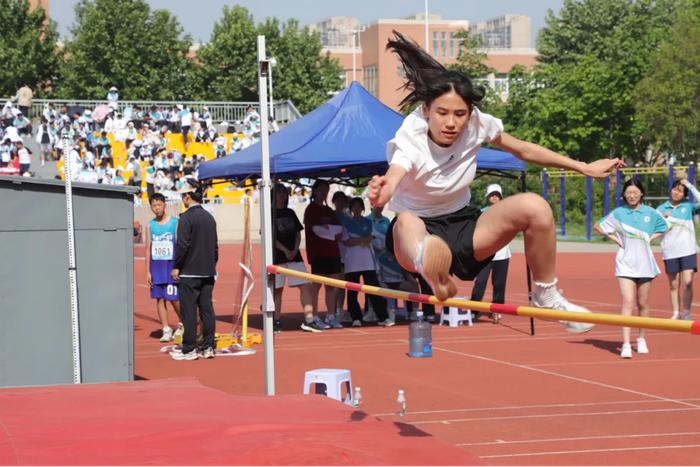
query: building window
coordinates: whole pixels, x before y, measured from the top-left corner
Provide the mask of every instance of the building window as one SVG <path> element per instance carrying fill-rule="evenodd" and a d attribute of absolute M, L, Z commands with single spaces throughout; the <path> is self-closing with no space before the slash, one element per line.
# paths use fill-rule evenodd
<path fill-rule="evenodd" d="M 509 92 L 509 82 L 507 74 L 496 74 L 494 82 L 494 90 L 501 95 L 507 96 Z"/>
<path fill-rule="evenodd" d="M 365 87 L 373 96 L 377 97 L 377 68 L 376 64 L 374 64 L 363 68 L 363 82 Z"/>
<path fill-rule="evenodd" d="M 433 56 L 437 57 L 438 55 L 439 43 L 439 39 L 438 32 L 433 32 Z"/>
<path fill-rule="evenodd" d="M 443 31 L 441 34 L 441 54 L 442 58 L 447 56 L 447 33 Z"/>
<path fill-rule="evenodd" d="M 450 32 L 450 54 L 449 56 L 453 58 L 455 57 L 455 49 L 456 33 L 454 32 Z"/>

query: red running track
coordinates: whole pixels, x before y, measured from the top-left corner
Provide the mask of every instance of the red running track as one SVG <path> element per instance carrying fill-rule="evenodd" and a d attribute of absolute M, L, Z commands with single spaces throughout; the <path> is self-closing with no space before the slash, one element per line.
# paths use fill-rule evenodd
<path fill-rule="evenodd" d="M 651 353 L 628 360 L 619 359 L 620 329 L 600 326 L 585 335 L 570 335 L 556 322 L 536 321 L 536 336 L 529 336 L 529 319 L 505 315 L 500 325 L 493 325 L 483 318 L 472 327 L 433 327 L 434 355 L 431 359 L 406 358 L 408 328 L 403 323 L 388 329 L 375 326 L 328 331 L 321 334 L 302 333 L 298 328 L 301 318 L 297 291 L 287 290 L 284 297 L 283 332 L 275 337 L 276 394 L 293 395 L 301 394 L 304 370 L 331 366 L 352 370 L 353 384 L 362 387 L 365 412 L 383 420 L 394 421 L 396 390 L 405 389 L 409 414 L 400 420 L 477 456 L 483 462 L 496 465 L 697 465 L 700 452 L 700 339 L 695 335 L 650 330 L 647 338 Z M 143 278 L 142 249 L 136 249 L 136 375 L 147 380 L 192 375 L 206 385 L 236 395 L 259 395 L 264 393 L 262 345 L 255 356 L 218 358 L 212 361 L 174 362 L 159 352 L 158 326 Z M 568 298 L 595 311 L 614 313 L 619 310 L 619 294 L 614 276 L 614 253 L 570 253 L 558 255 L 559 284 Z M 215 294 L 219 333 L 230 330 L 240 246 L 224 244 Z M 506 298 L 510 304 L 527 304 L 523 255 L 513 255 Z M 661 276 L 652 283 L 651 304 L 653 317 L 670 316 L 666 279 Z M 260 309 L 260 281 L 252 294 L 251 311 Z M 259 250 L 254 251 L 254 273 L 260 278 Z M 252 315 L 251 325 L 260 329 L 260 315 Z M 459 293 L 467 296 L 472 284 L 463 283 Z"/>

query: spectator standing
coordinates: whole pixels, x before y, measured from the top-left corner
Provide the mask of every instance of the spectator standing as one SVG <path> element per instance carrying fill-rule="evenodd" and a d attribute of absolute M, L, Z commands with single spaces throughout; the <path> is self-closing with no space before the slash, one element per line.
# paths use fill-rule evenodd
<path fill-rule="evenodd" d="M 615 209 L 595 225 L 595 230 L 617 243 L 620 248 L 617 253 L 615 275 L 617 276 L 622 299 L 622 316 L 630 316 L 636 310 L 640 316 L 649 317 L 649 310 L 648 298 L 651 287 L 651 282 L 660 272 L 650 246 L 651 241 L 662 236 L 668 229 L 666 222 L 656 210 L 643 204 L 644 192 L 643 184 L 635 179 L 629 179 L 622 187 L 622 194 L 625 204 Z M 630 342 L 630 327 L 622 327 L 623 343 L 620 354 L 621 358 L 632 358 L 632 350 Z M 639 336 L 637 340 L 637 353 L 646 355 L 649 351 L 645 336 L 645 329 L 639 329 Z"/>
<path fill-rule="evenodd" d="M 351 218 L 348 212 L 348 199 L 346 194 L 342 191 L 339 190 L 334 192 L 331 198 L 331 202 L 334 207 L 338 222 L 342 225 Z M 336 291 L 336 315 L 339 321 L 348 320 L 342 317 L 346 316 L 344 312 L 345 294 L 345 290 L 338 288 Z M 342 261 L 345 256 L 345 250 L 346 248 L 342 241 L 338 243 Z M 345 273 L 345 269 L 343 266 L 343 273 Z"/>
<path fill-rule="evenodd" d="M 686 178 L 673 182 L 669 200 L 661 205 L 657 209 L 666 220 L 669 229 L 662 238 L 661 245 L 665 268 L 669 281 L 672 310 L 671 319 L 690 319 L 693 294 L 693 282 L 694 274 L 697 270 L 697 247 L 695 233 L 694 216 L 700 208 L 700 192 Z M 690 191 L 694 197 L 694 203 L 688 202 L 687 197 Z M 679 313 L 682 304 L 682 315 Z"/>
<path fill-rule="evenodd" d="M 216 266 L 218 259 L 218 244 L 215 218 L 201 206 L 203 194 L 196 181 L 190 179 L 180 191 L 186 211 L 181 215 L 178 225 L 174 267 L 172 271 L 172 278 L 179 282 L 179 291 L 182 321 L 184 325 L 183 343 L 181 349 L 170 354 L 174 360 L 195 360 L 199 357 L 196 346 L 196 326 L 197 308 L 201 319 L 203 336 L 202 358 L 215 358 L 215 314 L 212 302 L 212 297 L 216 274 Z"/>
<path fill-rule="evenodd" d="M 27 117 L 22 112 L 18 112 L 13 122 L 13 126 L 17 129 L 17 132 L 21 135 L 31 135 L 32 130 L 31 123 Z"/>
<path fill-rule="evenodd" d="M 48 121 L 42 117 L 41 124 L 39 125 L 35 139 L 40 146 L 40 162 L 43 167 L 50 159 L 53 145 L 55 141 L 52 131 L 50 130 Z"/>
<path fill-rule="evenodd" d="M 364 208 L 364 201 L 359 197 L 354 197 L 349 204 L 351 216 L 343 223 L 343 233 L 341 241 L 345 246 L 345 254 L 343 258 L 345 273 L 345 279 L 351 282 L 359 282 L 361 277 L 366 285 L 379 286 L 376 270 L 375 260 L 371 246 L 373 226 L 371 220 L 362 216 Z M 369 298 L 380 325 L 389 327 L 394 325 L 393 321 L 388 318 L 386 300 L 382 297 L 369 294 Z M 358 300 L 358 291 L 348 290 L 347 295 L 348 309 L 352 317 L 352 326 L 362 326 L 362 312 Z"/>
<path fill-rule="evenodd" d="M 16 143 L 17 149 L 17 154 L 19 162 L 19 174 L 22 175 L 29 170 L 31 163 L 31 159 L 29 150 L 25 147 L 23 142 L 21 140 Z"/>
<path fill-rule="evenodd" d="M 304 214 L 304 222 L 306 237 L 306 250 L 312 273 L 338 279 L 343 279 L 343 269 L 338 242 L 342 234 L 342 227 L 338 221 L 335 212 L 325 204 L 329 191 L 329 183 L 324 180 L 317 180 L 312 187 L 311 203 L 307 207 Z M 337 288 L 324 285 L 327 310 L 326 322 L 337 322 L 336 315 Z M 314 309 L 318 310 L 317 306 L 320 289 L 320 284 L 311 284 Z M 318 315 L 314 317 L 314 322 L 322 329 L 328 329 L 332 326 L 323 322 Z"/>
<path fill-rule="evenodd" d="M 156 192 L 149 200 L 151 210 L 155 216 L 146 227 L 146 275 L 152 299 L 156 300 L 156 306 L 158 315 L 162 328 L 161 342 L 169 342 L 172 338 L 174 330 L 169 326 L 167 304 L 168 302 L 180 321 L 180 311 L 177 282 L 171 275 L 174 265 L 174 257 L 178 219 L 166 213 L 166 198 L 161 194 Z"/>
<path fill-rule="evenodd" d="M 288 189 L 282 184 L 276 184 L 274 190 L 275 209 L 273 213 L 272 223 L 274 230 L 274 248 L 273 263 L 279 266 L 302 272 L 307 272 L 300 252 L 301 234 L 303 227 L 299 221 L 295 212 L 288 207 L 289 193 Z M 276 274 L 275 279 L 274 301 L 275 305 L 274 320 L 274 331 L 279 333 L 282 329 L 281 319 L 282 296 L 286 280 L 287 286 L 299 289 L 301 302 L 305 317 L 301 325 L 302 330 L 310 332 L 319 332 L 323 330 L 313 321 L 314 313 L 311 285 L 307 280 Z"/>
<path fill-rule="evenodd" d="M 486 265 L 479 273 L 475 279 L 471 297 L 471 301 L 481 301 L 485 292 L 489 277 L 491 275 L 493 290 L 492 303 L 505 304 L 505 291 L 509 264 L 509 260 L 512 255 L 508 244 L 496 252 L 491 262 Z M 481 209 L 483 213 L 491 206 L 499 202 L 503 199 L 502 189 L 499 184 L 492 184 L 487 187 L 486 194 L 487 206 Z M 498 313 L 492 313 L 492 320 L 495 325 L 500 321 L 501 315 Z"/>
<path fill-rule="evenodd" d="M 118 108 L 119 95 L 118 90 L 115 86 L 111 86 L 109 90 L 107 96 L 108 106 L 112 109 L 116 111 Z"/>
<path fill-rule="evenodd" d="M 33 90 L 26 84 L 17 90 L 16 96 L 17 104 L 20 112 L 25 116 L 30 117 L 30 112 L 32 104 L 33 94 Z"/>
<path fill-rule="evenodd" d="M 189 143 L 188 136 L 192 123 L 192 114 L 188 107 L 183 107 L 182 105 L 178 105 L 180 124 L 180 130 L 183 138 L 183 142 L 185 150 L 186 151 Z"/>

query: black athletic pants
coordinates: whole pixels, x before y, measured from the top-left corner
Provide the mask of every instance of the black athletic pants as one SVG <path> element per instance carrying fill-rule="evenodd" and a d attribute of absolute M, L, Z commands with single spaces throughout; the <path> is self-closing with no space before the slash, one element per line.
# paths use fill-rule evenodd
<path fill-rule="evenodd" d="M 345 273 L 345 277 L 347 281 L 352 282 L 359 283 L 361 275 L 365 285 L 379 286 L 376 271 L 369 270 L 355 272 Z M 388 318 L 386 300 L 380 296 L 365 294 L 370 301 L 379 322 L 384 321 Z M 347 290 L 347 302 L 348 310 L 351 315 L 353 320 L 362 320 L 362 314 L 358 299 L 358 291 Z"/>
<path fill-rule="evenodd" d="M 503 260 L 496 260 L 491 262 L 482 269 L 475 279 L 471 297 L 471 301 L 481 301 L 485 292 L 489 276 L 491 274 L 493 289 L 493 296 L 492 303 L 505 304 L 505 291 L 509 263 L 509 259 Z"/>
<path fill-rule="evenodd" d="M 197 321 L 196 314 L 198 308 L 202 324 L 203 340 L 202 349 L 214 348 L 215 342 L 215 316 L 212 301 L 213 290 L 215 281 L 213 277 L 180 277 L 178 290 L 181 314 L 184 330 L 182 349 L 182 353 L 189 353 L 197 347 L 196 342 L 197 337 L 196 328 Z"/>

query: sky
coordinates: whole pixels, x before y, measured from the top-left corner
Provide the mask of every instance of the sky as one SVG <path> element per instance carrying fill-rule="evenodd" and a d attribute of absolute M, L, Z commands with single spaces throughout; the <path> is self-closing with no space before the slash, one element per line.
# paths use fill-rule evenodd
<path fill-rule="evenodd" d="M 205 42 L 209 39 L 214 23 L 220 16 L 223 6 L 238 4 L 247 8 L 253 15 L 257 23 L 269 16 L 274 16 L 284 21 L 290 18 L 297 18 L 302 25 L 314 24 L 332 16 L 356 16 L 363 25 L 379 19 L 401 18 L 424 11 L 424 0 L 244 0 L 240 0 L 236 2 L 223 0 L 147 0 L 153 9 L 168 9 L 177 17 L 187 33 L 191 35 L 194 42 Z M 545 26 L 545 19 L 548 9 L 552 9 L 556 15 L 565 0 L 428 0 L 430 13 L 440 14 L 443 19 L 481 21 L 504 14 L 524 14 L 531 17 L 533 26 L 533 44 L 538 30 Z M 74 22 L 74 7 L 78 0 L 49 0 L 50 15 L 58 24 L 60 37 L 67 37 Z"/>

